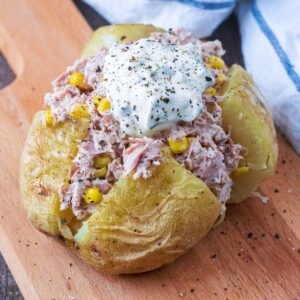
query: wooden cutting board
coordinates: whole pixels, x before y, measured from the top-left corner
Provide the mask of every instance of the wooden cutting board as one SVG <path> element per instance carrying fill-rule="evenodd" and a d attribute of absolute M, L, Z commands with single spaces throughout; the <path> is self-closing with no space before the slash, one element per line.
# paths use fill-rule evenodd
<path fill-rule="evenodd" d="M 192 250 L 173 264 L 162 269 L 144 274 L 127 276 L 113 276 L 95 271 L 85 264 L 59 241 L 48 237 L 38 231 L 27 221 L 21 206 L 18 186 L 19 160 L 26 134 L 35 111 L 42 107 L 44 93 L 50 90 L 50 81 L 72 63 L 91 34 L 91 30 L 71 1 L 51 0 L 0 0 L 0 47 L 16 74 L 16 79 L 11 85 L 0 91 L 0 197 L 0 249 L 26 299 L 178 299 L 300 299 L 300 159 L 281 137 L 279 138 L 280 154 L 277 173 L 261 187 L 261 193 L 271 198 L 266 205 L 259 198 L 252 198 L 239 205 L 231 205 L 228 209 L 227 218 L 221 226 L 213 230 Z"/>

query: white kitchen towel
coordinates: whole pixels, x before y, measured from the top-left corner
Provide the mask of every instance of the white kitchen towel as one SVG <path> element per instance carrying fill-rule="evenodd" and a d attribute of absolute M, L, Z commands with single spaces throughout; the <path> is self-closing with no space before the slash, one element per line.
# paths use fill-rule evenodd
<path fill-rule="evenodd" d="M 150 23 L 163 28 L 185 28 L 198 37 L 208 37 L 216 27 L 236 9 L 239 20 L 243 54 L 246 68 L 257 83 L 266 100 L 267 104 L 273 113 L 274 119 L 277 126 L 285 135 L 300 155 L 300 16 L 300 0 L 209 0 L 203 1 L 197 0 L 84 0 L 111 23 Z"/>

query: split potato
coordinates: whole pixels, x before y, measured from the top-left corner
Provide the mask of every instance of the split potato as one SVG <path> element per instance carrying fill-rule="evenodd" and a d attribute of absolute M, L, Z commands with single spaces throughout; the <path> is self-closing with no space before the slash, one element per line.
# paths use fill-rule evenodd
<path fill-rule="evenodd" d="M 168 151 L 164 151 L 165 161 L 159 166 L 153 167 L 153 176 L 149 179 L 134 179 L 129 175 L 119 180 L 103 198 L 102 202 L 96 206 L 96 210 L 82 221 L 77 220 L 70 209 L 60 211 L 58 195 L 59 187 L 68 180 L 68 175 L 77 147 L 77 142 L 86 137 L 89 120 L 85 119 L 69 120 L 56 127 L 45 127 L 43 123 L 44 110 L 36 114 L 31 126 L 21 160 L 20 184 L 23 203 L 28 217 L 37 228 L 52 235 L 62 236 L 70 244 L 75 244 L 81 256 L 94 267 L 114 273 L 136 273 L 152 270 L 171 262 L 184 253 L 202 238 L 213 226 L 221 212 L 221 205 L 219 201 L 202 180 L 198 179 L 178 163 Z M 277 154 L 277 147 L 272 120 L 259 101 L 260 96 L 251 79 L 241 67 L 235 66 L 231 69 L 229 81 L 223 90 L 224 98 L 222 105 L 224 127 L 231 130 L 234 141 L 243 145 L 248 149 L 245 162 L 251 169 L 248 173 L 234 179 L 234 186 L 232 200 L 236 202 L 248 196 L 257 185 L 274 171 Z M 148 36 L 151 32 L 163 31 L 150 25 L 114 25 L 100 28 L 94 34 L 82 53 L 83 57 L 92 54 L 103 46 L 109 47 L 115 41 L 131 41 Z"/>
<path fill-rule="evenodd" d="M 244 166 L 249 170 L 242 174 L 233 175 L 232 177 L 234 184 L 232 189 L 230 202 L 239 202 L 249 197 L 263 181 L 272 175 L 275 171 L 278 154 L 278 149 L 275 130 L 272 117 L 265 105 L 263 97 L 250 76 L 240 65 L 233 65 L 229 71 L 229 79 L 222 91 L 224 99 L 221 103 L 223 122 L 222 126 L 227 130 L 231 130 L 231 136 L 234 142 L 240 144 L 245 147 L 246 151 L 244 158 L 241 162 L 241 166 Z"/>

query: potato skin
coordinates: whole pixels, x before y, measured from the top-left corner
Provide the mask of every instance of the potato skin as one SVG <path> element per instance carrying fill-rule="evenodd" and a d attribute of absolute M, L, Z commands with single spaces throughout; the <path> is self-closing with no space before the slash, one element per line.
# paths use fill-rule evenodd
<path fill-rule="evenodd" d="M 21 159 L 20 172 L 20 187 L 23 204 L 29 219 L 39 230 L 54 235 L 61 235 L 59 228 L 61 214 L 59 210 L 59 202 L 57 194 L 59 188 L 63 183 L 67 183 L 69 170 L 72 162 L 72 152 L 77 143 L 76 140 L 84 138 L 87 133 L 87 129 L 89 121 L 86 119 L 68 121 L 56 127 L 46 127 L 43 123 L 44 110 L 36 113 L 27 137 Z"/>
<path fill-rule="evenodd" d="M 98 51 L 97 50 L 103 47 L 109 48 L 116 42 L 124 43 L 127 42 L 134 41 L 139 39 L 148 37 L 152 32 L 164 32 L 164 30 L 160 28 L 156 27 L 152 25 L 134 24 L 118 24 L 114 25 L 104 26 L 96 30 L 82 51 L 81 56 L 83 57 L 94 54 Z"/>
<path fill-rule="evenodd" d="M 224 98 L 220 105 L 222 106 L 223 127 L 231 132 L 231 136 L 234 142 L 243 145 L 247 150 L 244 163 L 251 168 L 249 171 L 241 175 L 232 177 L 234 184 L 229 203 L 234 203 L 239 202 L 249 197 L 254 192 L 261 183 L 275 172 L 278 154 L 278 148 L 275 129 L 271 114 L 265 106 L 263 101 L 263 97 L 250 76 L 241 66 L 234 65 L 230 68 L 229 75 L 229 80 L 227 84 L 223 89 Z"/>
<path fill-rule="evenodd" d="M 202 238 L 211 228 L 219 215 L 221 206 L 219 201 L 205 184 L 186 170 L 171 156 L 167 154 L 166 161 L 159 166 L 154 168 L 154 175 L 147 180 L 143 179 L 133 180 L 131 176 L 125 177 L 114 186 L 97 210 L 84 224 L 75 237 L 81 255 L 87 262 L 100 269 L 115 273 L 138 273 L 155 269 L 171 262 L 184 253 Z"/>

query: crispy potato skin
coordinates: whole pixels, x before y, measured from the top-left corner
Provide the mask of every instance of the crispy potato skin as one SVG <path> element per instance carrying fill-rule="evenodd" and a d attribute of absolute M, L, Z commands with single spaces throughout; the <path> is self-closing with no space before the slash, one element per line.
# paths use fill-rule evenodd
<path fill-rule="evenodd" d="M 166 155 L 166 161 L 159 166 L 155 167 L 153 176 L 147 180 L 143 179 L 134 180 L 129 175 L 117 183 L 97 210 L 84 224 L 82 228 L 75 237 L 76 241 L 80 248 L 80 253 L 86 261 L 100 269 L 109 271 L 113 273 L 135 273 L 153 270 L 171 262 L 184 253 L 203 237 L 213 225 L 219 214 L 221 206 L 219 201 L 205 184 L 187 171 L 169 155 Z"/>
<path fill-rule="evenodd" d="M 223 90 L 224 98 L 221 103 L 223 122 L 223 128 L 231 130 L 231 136 L 234 142 L 243 145 L 247 150 L 244 163 L 251 168 L 248 173 L 233 177 L 234 184 L 231 196 L 230 202 L 239 202 L 249 197 L 263 181 L 272 175 L 275 171 L 278 154 L 278 148 L 274 126 L 272 117 L 263 102 L 263 97 L 250 76 L 241 66 L 234 65 L 230 68 L 229 75 L 229 81 Z"/>
<path fill-rule="evenodd" d="M 68 173 L 71 166 L 72 158 L 72 151 L 76 145 L 76 140 L 84 138 L 87 133 L 87 129 L 89 121 L 85 119 L 68 121 L 56 127 L 46 127 L 43 123 L 44 111 L 39 111 L 35 116 L 29 132 L 21 158 L 20 173 L 20 187 L 23 203 L 28 217 L 33 224 L 40 230 L 53 235 L 60 235 L 59 226 L 59 219 L 60 215 L 59 208 L 59 203 L 57 193 L 60 186 L 68 181 Z"/>
<path fill-rule="evenodd" d="M 148 37 L 152 32 L 163 32 L 164 30 L 160 28 L 156 27 L 152 25 L 134 24 L 118 24 L 114 25 L 104 26 L 96 30 L 82 51 L 81 56 L 83 57 L 94 54 L 98 51 L 97 50 L 103 47 L 109 48 L 116 42 L 124 43 L 126 42 L 135 41 L 139 39 Z"/>

